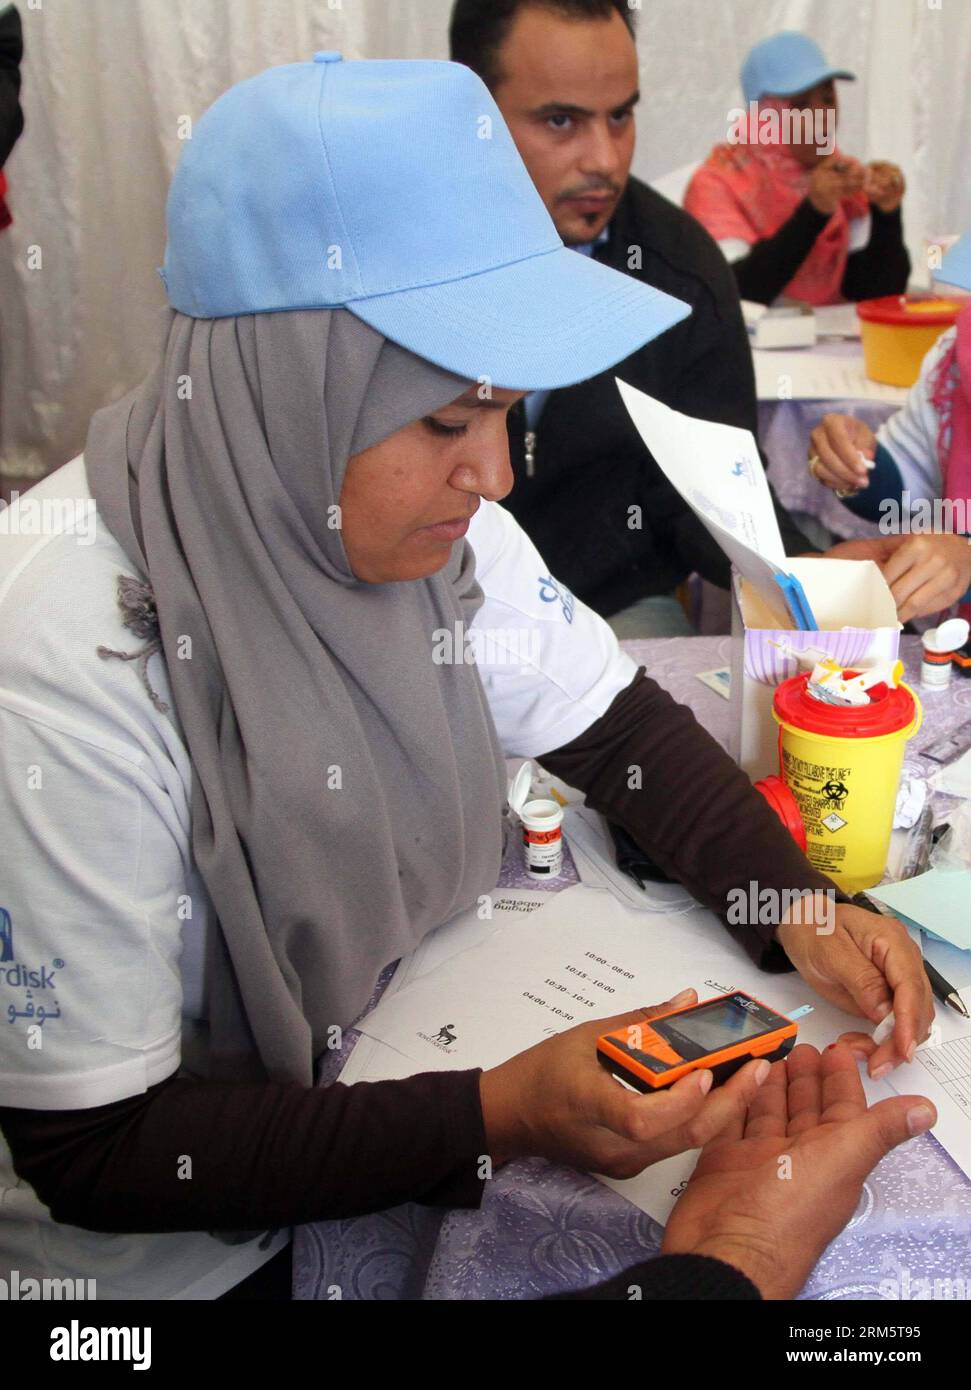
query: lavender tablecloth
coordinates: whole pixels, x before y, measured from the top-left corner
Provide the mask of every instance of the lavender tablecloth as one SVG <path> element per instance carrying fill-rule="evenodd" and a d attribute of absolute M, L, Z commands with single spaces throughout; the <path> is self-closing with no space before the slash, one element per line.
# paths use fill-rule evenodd
<path fill-rule="evenodd" d="M 658 1252 L 662 1227 L 592 1177 L 536 1159 L 507 1164 L 488 1185 L 479 1210 L 441 1212 L 410 1204 L 373 1216 L 303 1226 L 295 1232 L 294 1297 L 300 1299 L 532 1299 L 544 1294 L 590 1286 Z M 820 1260 L 801 1297 L 819 1300 L 917 1298 L 937 1297 L 967 1297 L 971 1287 L 971 1182 L 929 1134 L 896 1149 L 871 1175 L 854 1218 Z M 702 723 L 724 743 L 728 737 L 729 704 L 695 678 L 697 672 L 728 664 L 729 638 L 676 638 L 623 644 L 634 659 L 677 698 L 692 706 Z M 905 760 L 905 775 L 925 775 L 932 767 L 917 750 L 971 718 L 971 680 L 957 679 L 948 690 L 925 700 L 925 724 Z M 332 1080 L 339 1071 L 358 1037 L 351 1031 L 322 1080 Z M 916 638 L 902 643 L 910 680 L 915 679 Z M 504 882 L 528 883 L 511 859 L 504 870 Z M 570 864 L 564 881 L 575 877 Z"/>

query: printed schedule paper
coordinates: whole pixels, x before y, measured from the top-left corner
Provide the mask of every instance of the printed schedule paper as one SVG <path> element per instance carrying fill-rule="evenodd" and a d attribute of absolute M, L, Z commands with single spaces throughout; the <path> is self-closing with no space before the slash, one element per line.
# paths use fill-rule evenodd
<path fill-rule="evenodd" d="M 933 1102 L 938 1112 L 938 1121 L 931 1132 L 965 1172 L 971 1174 L 971 1022 L 938 1003 L 935 1012 L 935 1040 L 918 1048 L 913 1062 L 898 1068 L 890 1074 L 889 1080 L 895 1093 L 924 1095 Z M 971 986 L 956 987 L 964 1004 L 971 1010 Z M 939 968 L 944 969 L 944 962 L 938 957 Z"/>

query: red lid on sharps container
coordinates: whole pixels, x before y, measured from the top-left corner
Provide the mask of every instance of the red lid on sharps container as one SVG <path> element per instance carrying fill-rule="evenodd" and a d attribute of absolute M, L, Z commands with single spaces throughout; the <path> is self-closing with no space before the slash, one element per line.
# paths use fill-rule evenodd
<path fill-rule="evenodd" d="M 791 790 L 780 776 L 773 774 L 762 779 L 753 785 L 761 793 L 795 841 L 800 849 L 805 853 L 807 849 L 807 839 L 805 827 L 797 800 Z"/>
<path fill-rule="evenodd" d="M 917 713 L 916 702 L 910 690 L 904 685 L 886 689 L 881 698 L 871 699 L 869 703 L 859 706 L 840 706 L 827 704 L 810 696 L 807 687 L 811 675 L 805 672 L 787 679 L 776 688 L 772 712 L 777 721 L 807 732 L 838 738 L 873 738 L 899 732 L 913 724 Z"/>
<path fill-rule="evenodd" d="M 955 322 L 963 306 L 956 298 L 937 295 L 918 294 L 905 294 L 880 297 L 859 302 L 856 306 L 858 317 L 864 321 L 904 327 L 950 326 Z"/>

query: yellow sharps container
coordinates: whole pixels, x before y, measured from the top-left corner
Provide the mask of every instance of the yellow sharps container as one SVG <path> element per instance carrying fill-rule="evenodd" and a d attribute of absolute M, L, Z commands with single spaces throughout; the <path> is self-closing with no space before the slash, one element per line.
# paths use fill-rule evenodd
<path fill-rule="evenodd" d="M 921 726 L 922 710 L 918 698 L 907 685 L 873 687 L 869 705 L 848 707 L 825 704 L 808 694 L 808 672 L 783 681 L 775 691 L 773 716 L 780 727 L 780 772 L 797 801 L 806 828 L 808 860 L 850 894 L 877 885 L 884 875 L 905 745 Z"/>

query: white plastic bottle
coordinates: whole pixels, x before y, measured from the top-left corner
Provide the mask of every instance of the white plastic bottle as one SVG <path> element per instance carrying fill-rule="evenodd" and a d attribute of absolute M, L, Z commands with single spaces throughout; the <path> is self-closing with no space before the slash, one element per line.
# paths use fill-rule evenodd
<path fill-rule="evenodd" d="M 946 621 L 936 628 L 926 631 L 921 638 L 923 650 L 920 677 L 921 687 L 928 690 L 943 689 L 950 684 L 953 666 L 950 656 L 967 642 L 971 628 L 965 619 L 955 618 Z"/>
<path fill-rule="evenodd" d="M 525 863 L 529 876 L 538 880 L 556 879 L 562 873 L 563 853 L 562 827 L 564 818 L 564 808 L 553 799 L 528 799 L 532 781 L 532 763 L 528 761 L 522 765 L 513 781 L 509 796 L 509 804 L 521 820 Z"/>

